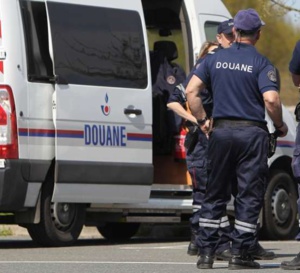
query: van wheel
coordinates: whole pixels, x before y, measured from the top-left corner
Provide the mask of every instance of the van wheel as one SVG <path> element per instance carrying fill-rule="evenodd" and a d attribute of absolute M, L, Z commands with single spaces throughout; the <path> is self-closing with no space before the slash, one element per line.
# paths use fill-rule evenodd
<path fill-rule="evenodd" d="M 105 223 L 104 225 L 98 226 L 97 227 L 98 230 L 101 235 L 106 239 L 110 241 L 124 241 L 129 239 L 135 235 L 138 231 L 140 226 L 140 223 Z"/>
<path fill-rule="evenodd" d="M 51 202 L 54 184 L 53 179 L 49 179 L 44 185 L 42 189 L 41 202 L 41 216 L 40 223 L 36 224 L 30 224 L 26 226 L 29 234 L 34 241 L 40 245 L 50 247 L 68 246 L 74 243 L 78 239 L 83 227 L 85 219 L 85 205 L 81 204 L 61 203 L 55 203 Z"/>
<path fill-rule="evenodd" d="M 270 179 L 265 196 L 264 201 L 263 226 L 263 234 L 266 239 L 277 240 L 282 240 L 291 239 L 295 237 L 297 233 L 298 229 L 297 216 L 297 192 L 294 181 L 289 174 L 282 170 L 275 170 L 270 173 Z"/>

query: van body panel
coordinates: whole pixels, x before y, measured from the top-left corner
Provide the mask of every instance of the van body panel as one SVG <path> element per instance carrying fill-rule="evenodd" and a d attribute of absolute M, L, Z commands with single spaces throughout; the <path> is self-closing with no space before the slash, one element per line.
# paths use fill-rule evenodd
<path fill-rule="evenodd" d="M 22 23 L 19 15 L 20 9 L 18 3 L 18 1 L 14 0 L 7 4 L 7 1 L 2 0 L 0 3 L 1 8 L 0 12 L 1 30 L 0 47 L 3 57 L 0 61 L 0 84 L 2 84 L 10 86 L 13 92 L 16 110 L 16 113 L 18 128 L 24 124 L 26 127 L 26 115 L 28 115 L 28 102 L 25 77 L 26 73 L 26 62 L 24 49 L 24 45 L 22 31 Z M 27 158 L 28 150 L 27 139 L 23 139 L 23 143 L 19 143 L 19 158 Z M 13 39 L 11 39 L 12 31 L 13 28 Z"/>
<path fill-rule="evenodd" d="M 63 190 L 69 184 L 82 183 L 88 189 L 91 184 L 115 184 L 124 185 L 132 184 L 145 186 L 145 193 L 143 198 L 138 194 L 126 199 L 131 202 L 148 200 L 152 178 L 152 133 L 151 90 L 148 64 L 146 54 L 148 50 L 144 27 L 142 23 L 142 9 L 139 1 L 133 1 L 124 9 L 125 5 L 116 2 L 111 5 L 101 5 L 95 1 L 87 1 L 82 5 L 75 5 L 81 1 L 47 1 L 47 7 L 49 27 L 51 34 L 49 39 L 54 67 L 54 73 L 57 80 L 53 97 L 53 104 L 55 132 L 56 183 L 53 200 L 62 200 L 60 194 L 70 202 L 83 202 L 81 190 L 77 193 Z M 114 202 L 124 202 L 124 198 L 115 195 L 111 197 Z M 102 203 L 104 192 L 100 190 L 97 201 Z M 95 201 L 95 196 L 87 195 L 85 202 Z M 68 12 L 68 17 L 63 16 Z"/>

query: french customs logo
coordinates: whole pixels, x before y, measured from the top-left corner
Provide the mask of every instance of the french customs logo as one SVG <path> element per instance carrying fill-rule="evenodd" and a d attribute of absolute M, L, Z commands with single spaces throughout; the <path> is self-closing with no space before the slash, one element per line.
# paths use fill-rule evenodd
<path fill-rule="evenodd" d="M 278 82 L 277 81 L 276 71 L 275 70 L 271 70 L 269 71 L 268 71 L 267 75 L 270 81 L 274 82 Z"/>
<path fill-rule="evenodd" d="M 106 116 L 108 116 L 110 113 L 111 109 L 109 105 L 108 104 L 109 99 L 107 94 L 106 93 L 105 100 L 105 104 L 103 105 L 101 105 L 101 109 L 103 114 Z"/>

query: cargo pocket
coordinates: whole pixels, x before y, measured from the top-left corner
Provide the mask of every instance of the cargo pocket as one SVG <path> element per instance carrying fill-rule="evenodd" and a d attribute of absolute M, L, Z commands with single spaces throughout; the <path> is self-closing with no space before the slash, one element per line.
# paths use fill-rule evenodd
<path fill-rule="evenodd" d="M 205 187 L 207 182 L 207 177 L 206 160 L 194 160 L 190 166 L 188 166 L 188 170 L 190 174 L 192 181 L 192 182 L 194 189 L 203 191 Z"/>

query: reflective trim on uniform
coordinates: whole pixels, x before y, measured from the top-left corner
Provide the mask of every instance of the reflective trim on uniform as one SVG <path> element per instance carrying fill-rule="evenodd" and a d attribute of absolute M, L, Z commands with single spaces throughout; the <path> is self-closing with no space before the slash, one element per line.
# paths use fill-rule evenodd
<path fill-rule="evenodd" d="M 194 204 L 193 208 L 193 212 L 196 212 L 201 209 L 201 208 L 200 204 L 199 206 L 195 206 Z"/>
<path fill-rule="evenodd" d="M 299 228 L 300 226 L 300 218 L 299 220 Z"/>
<path fill-rule="evenodd" d="M 204 218 L 199 218 L 199 222 L 206 223 L 214 223 L 219 224 L 220 223 L 220 219 L 217 220 Z"/>
<path fill-rule="evenodd" d="M 183 101 L 185 101 L 186 103 L 187 100 L 185 92 L 185 86 L 184 88 L 183 84 L 180 84 L 176 86 L 181 92 L 181 94 Z"/>
<path fill-rule="evenodd" d="M 223 216 L 220 221 L 223 222 L 228 221 L 228 216 Z"/>
<path fill-rule="evenodd" d="M 209 227 L 217 229 L 220 227 L 219 224 L 205 223 L 201 223 L 200 221 L 199 226 L 202 227 Z"/>
<path fill-rule="evenodd" d="M 257 225 L 255 225 L 248 223 L 237 220 L 235 220 L 235 228 L 239 230 L 243 230 L 244 231 L 254 233 L 256 232 L 256 229 Z"/>
<path fill-rule="evenodd" d="M 220 219 L 216 220 L 213 219 L 199 218 L 199 226 L 202 227 L 209 227 L 218 229 L 220 226 Z"/>
<path fill-rule="evenodd" d="M 248 228 L 241 226 L 235 224 L 234 228 L 235 226 L 235 229 L 245 231 L 246 232 L 255 233 L 255 230 L 254 230 L 250 228 Z"/>
<path fill-rule="evenodd" d="M 221 218 L 220 227 L 222 228 L 230 226 L 229 220 L 227 216 L 225 216 Z"/>

